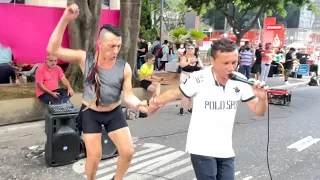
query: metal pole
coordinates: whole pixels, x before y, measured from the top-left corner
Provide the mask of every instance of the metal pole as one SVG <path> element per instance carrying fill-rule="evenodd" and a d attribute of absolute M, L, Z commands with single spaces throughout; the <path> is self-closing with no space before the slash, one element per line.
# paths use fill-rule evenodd
<path fill-rule="evenodd" d="M 259 32 L 258 43 L 261 43 L 261 36 L 262 30 L 260 20 L 260 18 L 258 18 L 257 23 L 258 21 Z"/>
<path fill-rule="evenodd" d="M 161 0 L 161 4 L 160 17 L 160 43 L 162 43 L 162 39 L 163 27 L 162 28 L 163 24 L 163 14 L 164 0 Z"/>
<path fill-rule="evenodd" d="M 225 17 L 224 30 L 225 34 L 227 31 L 227 18 Z"/>

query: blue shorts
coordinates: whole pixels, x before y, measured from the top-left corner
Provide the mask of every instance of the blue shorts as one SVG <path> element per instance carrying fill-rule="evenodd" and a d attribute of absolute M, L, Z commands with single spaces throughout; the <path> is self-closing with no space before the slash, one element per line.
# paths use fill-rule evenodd
<path fill-rule="evenodd" d="M 235 178 L 234 165 L 234 157 L 230 158 L 219 158 L 204 156 L 199 155 L 191 154 L 191 160 L 195 173 L 197 179 L 200 180 L 234 180 Z"/>

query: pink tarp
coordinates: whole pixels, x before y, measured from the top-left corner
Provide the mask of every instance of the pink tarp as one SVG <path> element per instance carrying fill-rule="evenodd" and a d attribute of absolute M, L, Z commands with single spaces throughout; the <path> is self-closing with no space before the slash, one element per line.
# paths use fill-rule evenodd
<path fill-rule="evenodd" d="M 31 64 L 44 62 L 46 57 L 46 49 L 49 38 L 60 18 L 64 10 L 63 8 L 32 6 L 15 4 L 0 3 L 0 43 L 5 47 L 10 47 L 13 53 L 16 62 L 21 63 L 29 63 Z M 117 26 L 119 25 L 120 11 L 116 10 L 102 10 L 100 25 L 109 23 Z M 68 34 L 66 29 L 63 39 L 62 45 L 65 47 L 69 47 Z"/>

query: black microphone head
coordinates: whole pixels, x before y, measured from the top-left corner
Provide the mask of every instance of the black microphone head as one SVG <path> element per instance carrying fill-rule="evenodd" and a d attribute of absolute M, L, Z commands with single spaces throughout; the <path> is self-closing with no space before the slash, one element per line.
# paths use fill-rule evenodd
<path fill-rule="evenodd" d="M 229 76 L 229 79 L 234 80 L 236 79 L 236 75 L 232 73 L 231 73 L 227 76 Z"/>

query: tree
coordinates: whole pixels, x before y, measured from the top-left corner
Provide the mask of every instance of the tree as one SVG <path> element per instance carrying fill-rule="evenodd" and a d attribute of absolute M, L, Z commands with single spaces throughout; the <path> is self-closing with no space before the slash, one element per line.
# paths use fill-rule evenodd
<path fill-rule="evenodd" d="M 141 0 L 121 0 L 120 3 L 120 26 L 122 33 L 122 46 L 119 55 L 125 60 L 129 63 L 133 70 L 133 83 L 137 82 L 138 77 L 137 72 L 137 40 L 139 32 L 140 23 L 141 5 Z"/>
<path fill-rule="evenodd" d="M 181 28 L 184 27 L 184 17 L 188 9 L 185 5 L 185 0 L 165 0 L 163 11 L 163 25 L 164 31 L 170 31 L 173 29 Z M 151 8 L 152 18 L 156 29 L 160 31 L 160 27 L 157 25 L 160 24 L 161 0 L 151 0 Z"/>
<path fill-rule="evenodd" d="M 291 4 L 300 7 L 308 5 L 310 10 L 316 11 L 315 5 L 309 1 L 311 0 L 186 0 L 185 5 L 192 8 L 200 14 L 204 6 L 214 6 L 216 10 L 219 10 L 224 16 L 227 20 L 228 24 L 232 27 L 233 32 L 237 39 L 236 42 L 239 45 L 242 38 L 249 30 L 251 30 L 259 18 L 265 13 L 268 15 L 272 15 L 272 13 L 276 13 L 285 18 L 287 14 L 286 7 Z M 251 13 L 251 15 L 248 14 Z"/>
<path fill-rule="evenodd" d="M 140 33 L 143 38 L 148 41 L 154 41 L 158 35 L 158 32 L 156 26 L 152 24 L 152 20 L 151 15 L 152 6 L 149 4 L 149 0 L 143 0 L 143 1 L 141 9 L 140 27 Z"/>
<path fill-rule="evenodd" d="M 89 0 L 85 1 L 81 0 L 68 0 L 67 5 L 75 3 L 77 4 L 80 10 L 80 15 L 76 20 L 72 21 L 68 24 L 68 30 L 70 49 L 82 49 L 91 52 L 95 52 L 96 48 L 96 42 L 97 30 L 99 26 L 100 21 L 101 9 L 101 0 Z M 83 81 L 83 77 L 80 69 L 78 65 L 73 64 L 69 64 L 66 73 L 71 84 L 71 85 L 75 86 L 77 90 L 82 89 Z"/>
<path fill-rule="evenodd" d="M 203 33 L 195 30 L 194 29 L 190 29 L 188 32 L 186 29 L 180 28 L 178 29 L 174 29 L 169 32 L 168 40 L 176 45 L 177 48 L 181 47 L 180 46 L 180 44 L 185 44 L 186 41 L 190 41 L 195 40 L 197 41 L 202 39 L 207 35 Z"/>
<path fill-rule="evenodd" d="M 187 11 L 187 7 L 184 5 L 185 1 L 186 0 L 176 0 L 174 1 L 167 1 L 167 3 L 165 5 L 163 15 L 163 21 L 165 25 L 167 31 L 169 31 L 173 29 L 184 27 L 184 18 Z"/>

